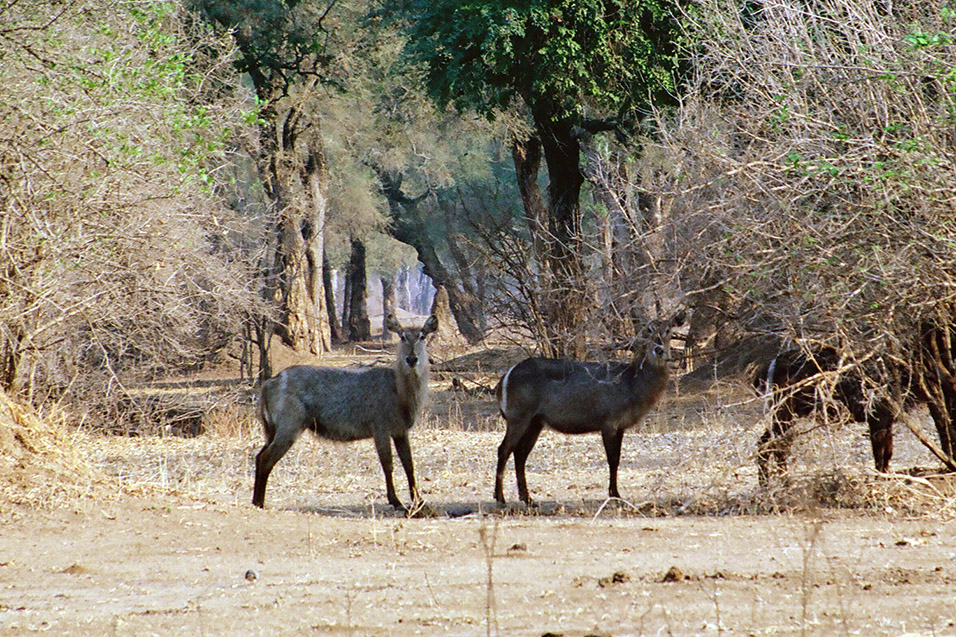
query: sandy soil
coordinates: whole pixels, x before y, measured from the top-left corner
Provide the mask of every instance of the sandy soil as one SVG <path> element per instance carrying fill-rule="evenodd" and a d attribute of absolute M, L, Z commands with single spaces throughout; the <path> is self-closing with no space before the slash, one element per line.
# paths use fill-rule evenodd
<path fill-rule="evenodd" d="M 593 519 L 562 516 L 465 517 L 456 519 L 342 518 L 313 511 L 253 509 L 163 498 L 120 498 L 105 504 L 84 503 L 71 510 L 28 514 L 5 524 L 0 544 L 0 630 L 9 635 L 43 630 L 59 634 L 460 634 L 524 634 L 689 634 L 725 632 L 732 634 L 955 634 L 953 597 L 956 573 L 956 525 L 862 514 Z M 676 582 L 662 581 L 672 567 L 679 571 Z"/>
<path fill-rule="evenodd" d="M 385 505 L 381 473 L 371 443 L 337 444 L 303 438 L 278 465 L 270 482 L 265 511 L 251 507 L 252 459 L 262 439 L 246 408 L 228 412 L 210 432 L 196 438 L 105 436 L 82 430 L 65 433 L 73 458 L 64 471 L 46 462 L 43 481 L 22 480 L 30 459 L 26 451 L 4 471 L 24 496 L 0 501 L 0 634 L 158 634 L 555 635 L 766 634 L 956 635 L 956 499 L 951 481 L 879 477 L 871 472 L 867 440 L 858 425 L 820 429 L 797 445 L 792 484 L 771 492 L 757 489 L 752 452 L 760 432 L 758 408 L 736 392 L 723 390 L 669 396 L 640 429 L 626 435 L 620 477 L 625 502 L 605 502 L 607 471 L 599 437 L 543 434 L 528 463 L 528 481 L 540 509 L 497 511 L 491 499 L 494 452 L 503 432 L 486 399 L 454 395 L 448 378 L 438 377 L 433 413 L 411 436 L 419 480 L 436 517 L 407 519 Z M 934 463 L 912 437 L 899 431 L 893 467 L 897 472 Z M 10 429 L 6 438 L 12 449 L 25 434 Z M 513 473 L 509 466 L 506 496 L 515 500 Z M 75 457 L 90 469 L 77 479 Z"/>

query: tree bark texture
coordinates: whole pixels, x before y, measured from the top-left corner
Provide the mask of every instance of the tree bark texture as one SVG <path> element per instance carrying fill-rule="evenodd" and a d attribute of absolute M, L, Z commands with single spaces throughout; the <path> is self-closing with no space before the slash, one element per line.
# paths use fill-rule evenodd
<path fill-rule="evenodd" d="M 538 137 L 514 143 L 512 151 L 521 195 L 533 240 L 533 245 L 542 281 L 538 286 L 539 346 L 545 355 L 579 358 L 585 353 L 586 346 L 584 329 L 590 304 L 589 286 L 582 261 L 580 195 L 583 178 L 580 168 L 580 145 L 570 120 L 551 120 L 548 113 L 533 113 Z M 542 154 L 546 163 L 549 177 L 547 209 L 545 208 L 537 184 L 537 178 Z"/>
<path fill-rule="evenodd" d="M 332 269 L 328 261 L 327 257 L 323 257 L 323 284 L 326 306 L 326 312 L 329 328 L 331 343 L 339 343 L 343 342 L 343 334 L 336 307 L 332 274 Z"/>
<path fill-rule="evenodd" d="M 268 226 L 273 252 L 270 263 L 264 268 L 262 296 L 277 305 L 278 322 L 274 323 L 266 318 L 259 318 L 256 330 L 260 353 L 260 380 L 271 376 L 268 342 L 273 332 L 292 348 L 320 355 L 331 349 L 331 336 L 329 322 L 325 314 L 325 292 L 320 271 L 324 259 L 325 219 L 328 202 L 328 167 L 318 124 L 314 119 L 302 117 L 301 105 L 293 104 L 278 108 L 273 101 L 260 131 L 260 143 L 257 164 L 265 192 L 273 202 L 274 218 Z"/>
<path fill-rule="evenodd" d="M 367 309 L 366 247 L 359 239 L 353 239 L 351 243 L 351 254 L 349 268 L 349 287 L 350 295 L 346 300 L 349 306 L 348 328 L 349 342 L 366 341 L 371 338 L 370 322 Z"/>

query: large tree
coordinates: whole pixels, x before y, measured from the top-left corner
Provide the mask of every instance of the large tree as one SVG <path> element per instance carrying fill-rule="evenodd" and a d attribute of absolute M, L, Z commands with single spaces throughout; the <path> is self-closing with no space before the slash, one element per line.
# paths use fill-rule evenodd
<path fill-rule="evenodd" d="M 212 23 L 231 30 L 238 46 L 237 68 L 251 79 L 259 106 L 259 139 L 254 154 L 263 188 L 275 211 L 268 239 L 275 251 L 264 267 L 263 296 L 278 304 L 279 319 L 274 327 L 287 344 L 319 355 L 330 348 L 331 342 L 322 277 L 325 224 L 328 201 L 328 164 L 316 108 L 318 88 L 323 78 L 328 32 L 323 25 L 335 3 L 270 0 L 193 0 L 193 5 Z M 270 376 L 268 347 L 274 325 L 267 319 L 257 324 L 260 349 L 260 376 Z"/>
<path fill-rule="evenodd" d="M 428 93 L 441 106 L 452 104 L 461 112 L 472 110 L 490 117 L 521 102 L 530 125 L 526 133 L 515 135 L 513 156 L 525 209 L 536 243 L 541 248 L 539 273 L 550 302 L 545 303 L 549 333 L 546 343 L 554 353 L 575 355 L 582 351 L 581 331 L 590 302 L 585 291 L 580 196 L 584 179 L 581 169 L 580 133 L 624 129 L 652 105 L 672 100 L 677 82 L 679 32 L 672 1 L 576 0 L 516 2 L 512 0 L 491 0 L 463 3 L 453 0 L 415 0 L 404 5 L 409 19 L 407 53 L 413 61 L 423 64 Z M 547 202 L 536 185 L 542 157 L 548 170 Z"/>
<path fill-rule="evenodd" d="M 346 224 L 334 220 L 331 227 L 339 235 L 371 237 L 382 231 L 414 248 L 430 280 L 449 292 L 450 304 L 462 334 L 473 343 L 483 339 L 485 322 L 482 293 L 475 268 L 470 266 L 477 258 L 461 235 L 469 229 L 449 218 L 447 202 L 463 184 L 486 184 L 490 190 L 501 186 L 488 181 L 498 127 L 473 117 L 460 117 L 452 111 L 440 111 L 425 94 L 420 69 L 405 63 L 401 55 L 406 37 L 397 24 L 378 13 L 351 22 L 347 50 L 342 55 L 339 89 L 328 93 L 323 105 L 332 179 L 331 208 L 346 207 L 350 213 Z M 378 268 L 370 245 L 370 269 Z"/>

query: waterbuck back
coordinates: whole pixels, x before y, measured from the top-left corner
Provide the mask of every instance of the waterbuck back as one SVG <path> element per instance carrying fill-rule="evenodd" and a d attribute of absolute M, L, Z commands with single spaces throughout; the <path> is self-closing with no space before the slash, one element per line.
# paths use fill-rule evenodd
<path fill-rule="evenodd" d="M 438 328 L 437 319 L 431 315 L 422 328 L 403 328 L 392 314 L 386 318 L 386 327 L 400 336 L 395 362 L 391 368 L 376 367 L 358 370 L 303 366 L 289 367 L 262 384 L 259 396 L 258 410 L 267 441 L 257 455 L 253 504 L 262 508 L 269 473 L 304 430 L 309 429 L 317 436 L 338 441 L 352 441 L 372 437 L 384 472 L 388 502 L 398 509 L 405 509 L 395 493 L 392 475 L 392 442 L 395 447 L 406 474 L 412 499 L 417 504 L 421 500 L 415 482 L 413 464 L 407 433 L 417 420 L 426 400 L 429 366 L 425 338 Z"/>
<path fill-rule="evenodd" d="M 680 312 L 668 321 L 654 321 L 644 329 L 635 346 L 635 355 L 630 363 L 608 363 L 582 362 L 564 359 L 528 358 L 511 368 L 500 381 L 496 390 L 500 412 L 506 421 L 506 434 L 499 448 L 495 482 L 495 499 L 504 506 L 503 475 L 508 460 L 513 452 L 519 498 L 527 504 L 531 504 L 525 477 L 525 463 L 544 425 L 565 434 L 601 432 L 610 472 L 609 495 L 618 498 L 617 476 L 623 432 L 636 425 L 657 401 L 666 389 L 672 329 L 684 323 L 684 313 Z"/>

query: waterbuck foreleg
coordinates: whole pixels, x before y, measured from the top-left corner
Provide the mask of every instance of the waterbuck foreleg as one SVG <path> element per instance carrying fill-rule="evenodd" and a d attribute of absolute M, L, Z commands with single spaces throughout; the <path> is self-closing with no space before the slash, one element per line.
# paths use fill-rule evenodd
<path fill-rule="evenodd" d="M 612 431 L 602 430 L 602 439 L 604 446 L 609 467 L 609 496 L 613 498 L 620 498 L 617 482 L 617 478 L 623 435 L 623 430 L 617 429 Z"/>
<path fill-rule="evenodd" d="M 391 440 L 389 436 L 385 435 L 374 435 L 374 442 L 385 477 L 387 501 L 395 508 L 401 510 L 405 510 L 405 508 L 397 497 L 394 486 L 392 472 L 393 468 L 391 444 Z"/>
<path fill-rule="evenodd" d="M 528 430 L 520 439 L 514 450 L 514 459 L 516 478 L 518 487 L 519 497 L 529 508 L 533 503 L 527 487 L 525 469 L 526 461 L 537 440 L 543 427 L 543 423 L 536 423 L 532 422 Z"/>
<path fill-rule="evenodd" d="M 792 421 L 794 417 L 792 410 L 787 406 L 776 411 L 771 424 L 759 439 L 757 456 L 758 472 L 758 478 L 760 486 L 767 486 L 772 474 L 781 475 L 786 475 L 788 457 L 793 437 L 791 431 Z"/>
<path fill-rule="evenodd" d="M 414 507 L 421 503 L 422 499 L 420 495 L 415 482 L 413 460 L 407 435 L 393 435 L 394 444 L 403 467 L 408 481 L 409 491 Z"/>

